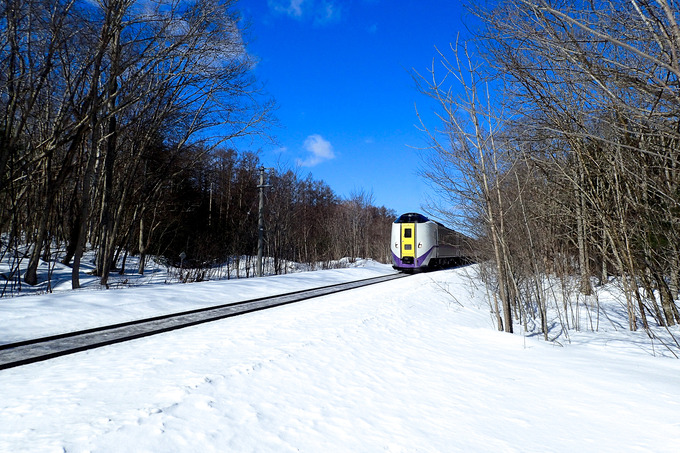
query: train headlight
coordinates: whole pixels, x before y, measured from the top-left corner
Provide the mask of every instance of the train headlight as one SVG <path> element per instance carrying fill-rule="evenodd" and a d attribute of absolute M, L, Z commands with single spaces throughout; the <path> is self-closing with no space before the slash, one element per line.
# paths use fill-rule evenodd
<path fill-rule="evenodd" d="M 419 242 L 417 247 L 420 249 L 421 247 L 422 249 L 422 243 Z"/>

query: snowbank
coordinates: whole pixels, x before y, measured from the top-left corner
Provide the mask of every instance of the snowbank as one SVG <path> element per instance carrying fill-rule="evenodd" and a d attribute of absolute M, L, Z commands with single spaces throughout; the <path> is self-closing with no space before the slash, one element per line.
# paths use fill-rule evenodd
<path fill-rule="evenodd" d="M 473 451 L 564 452 L 677 451 L 680 434 L 680 360 L 652 356 L 633 342 L 604 344 L 573 336 L 571 346 L 560 347 L 533 337 L 495 332 L 483 292 L 473 286 L 462 269 L 415 276 L 48 361 L 0 372 L 0 451 L 275 452 L 345 451 L 350 452 L 440 452 Z M 279 276 L 257 279 L 155 287 L 111 292 L 97 291 L 13 299 L 26 307 L 23 314 L 5 322 L 13 310 L 2 310 L 2 328 L 21 323 L 30 332 L 2 331 L 3 340 L 48 331 L 68 318 L 107 322 L 117 312 L 133 317 L 151 305 L 154 310 L 194 306 L 284 289 L 290 291 L 308 286 L 392 271 L 387 266 Z"/>

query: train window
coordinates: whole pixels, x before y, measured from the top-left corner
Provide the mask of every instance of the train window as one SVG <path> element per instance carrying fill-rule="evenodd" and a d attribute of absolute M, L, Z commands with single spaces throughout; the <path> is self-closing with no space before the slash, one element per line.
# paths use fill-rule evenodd
<path fill-rule="evenodd" d="M 411 238 L 412 236 L 412 229 L 410 228 L 406 228 L 404 232 L 404 238 Z"/>
<path fill-rule="evenodd" d="M 429 219 L 423 215 L 418 213 L 407 213 L 400 216 L 394 223 L 424 223 L 429 221 Z"/>

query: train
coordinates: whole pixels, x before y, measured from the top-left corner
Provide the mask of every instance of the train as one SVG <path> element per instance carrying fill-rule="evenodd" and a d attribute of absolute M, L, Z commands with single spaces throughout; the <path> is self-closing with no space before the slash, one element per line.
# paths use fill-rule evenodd
<path fill-rule="evenodd" d="M 413 212 L 403 214 L 396 219 L 392 225 L 390 246 L 393 260 L 393 268 L 403 272 L 411 272 L 460 266 L 472 262 L 471 239 L 462 234 L 450 229 L 439 223 L 429 219 L 422 214 Z"/>

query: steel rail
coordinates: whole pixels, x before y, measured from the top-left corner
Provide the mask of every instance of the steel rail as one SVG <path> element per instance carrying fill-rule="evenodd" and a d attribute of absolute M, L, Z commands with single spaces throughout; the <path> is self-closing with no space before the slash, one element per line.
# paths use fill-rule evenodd
<path fill-rule="evenodd" d="M 385 276 L 375 277 L 360 280 L 259 298 L 207 307 L 93 328 L 0 345 L 0 370 L 16 367 L 97 348 L 209 322 L 301 301 L 387 281 L 406 276 L 406 274 L 390 274 Z"/>

